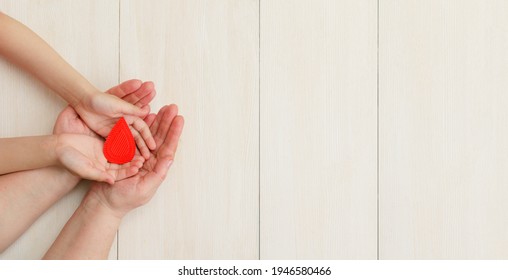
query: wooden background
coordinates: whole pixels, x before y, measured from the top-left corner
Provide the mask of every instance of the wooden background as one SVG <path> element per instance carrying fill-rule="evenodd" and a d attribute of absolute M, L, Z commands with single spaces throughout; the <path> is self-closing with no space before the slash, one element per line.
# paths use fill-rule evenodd
<path fill-rule="evenodd" d="M 125 217 L 109 257 L 113 259 L 508 259 L 508 2 L 503 0 L 191 0 L 107 0 L 28 0 L 14 1 L 0 0 L 0 10 L 28 25 L 50 43 L 65 58 L 99 88 L 105 89 L 131 78 L 155 81 L 158 94 L 152 105 L 154 112 L 165 104 L 176 103 L 187 120 L 177 159 L 167 179 L 150 203 Z M 50 134 L 56 116 L 65 105 L 58 97 L 8 63 L 0 60 L 1 109 L 0 137 Z M 0 255 L 1 259 L 38 259 L 45 253 L 87 190 L 83 183 L 48 211 L 18 241 Z"/>

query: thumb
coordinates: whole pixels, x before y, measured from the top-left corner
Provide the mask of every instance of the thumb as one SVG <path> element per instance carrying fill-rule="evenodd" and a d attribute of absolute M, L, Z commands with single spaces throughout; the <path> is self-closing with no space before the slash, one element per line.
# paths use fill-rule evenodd
<path fill-rule="evenodd" d="M 120 109 L 122 114 L 127 115 L 132 115 L 144 118 L 149 112 L 149 107 L 145 106 L 144 108 L 141 108 L 122 100 L 122 105 Z"/>
<path fill-rule="evenodd" d="M 123 115 L 132 115 L 142 117 L 146 116 L 149 112 L 149 108 L 142 109 L 134 105 L 115 96 L 110 94 L 103 93 L 101 94 L 97 94 L 92 96 L 90 101 L 87 102 L 91 103 L 88 105 L 93 113 L 101 113 L 101 114 L 113 117 L 119 117 Z M 77 111 L 79 115 L 79 111 L 77 110 Z"/>
<path fill-rule="evenodd" d="M 110 174 L 106 172 L 99 169 L 94 168 L 94 171 L 90 170 L 88 175 L 91 177 L 87 178 L 87 179 L 91 180 L 95 180 L 100 182 L 104 182 L 109 184 L 112 185 L 115 183 L 115 178 Z"/>
<path fill-rule="evenodd" d="M 115 182 L 115 178 L 111 175 L 108 173 L 103 171 L 102 174 L 102 181 L 107 183 L 111 185 L 113 185 Z"/>
<path fill-rule="evenodd" d="M 115 178 L 110 174 L 105 171 L 101 170 L 98 168 L 90 166 L 82 168 L 79 175 L 85 179 L 98 181 L 101 182 L 105 182 L 110 184 L 114 184 L 115 180 Z"/>

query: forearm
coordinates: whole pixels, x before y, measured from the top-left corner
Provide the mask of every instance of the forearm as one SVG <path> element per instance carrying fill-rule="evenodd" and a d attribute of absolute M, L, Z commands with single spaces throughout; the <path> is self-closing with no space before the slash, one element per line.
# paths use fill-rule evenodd
<path fill-rule="evenodd" d="M 13 63 L 36 77 L 67 101 L 74 106 L 78 104 L 84 97 L 99 91 L 70 65 L 53 49 L 41 38 L 28 28 L 19 22 L 0 12 L 0 54 Z"/>
<path fill-rule="evenodd" d="M 97 199 L 93 192 L 89 192 L 85 197 L 80 205 L 65 226 L 57 238 L 44 257 L 44 259 L 107 259 L 112 244 L 121 221 L 122 217 L 115 214 Z"/>
<path fill-rule="evenodd" d="M 4 138 L 0 139 L 0 153 L 1 157 L 0 166 L 0 174 L 4 174 L 12 172 L 35 169 L 54 165 L 58 163 L 58 159 L 56 155 L 56 146 L 58 142 L 58 135 L 48 135 L 46 136 L 18 137 L 16 138 Z"/>
<path fill-rule="evenodd" d="M 4 251 L 11 244 L 24 232 L 32 225 L 34 221 L 44 213 L 47 209 L 71 190 L 78 183 L 80 179 L 62 168 L 54 167 L 46 168 L 13 173 L 1 176 L 0 177 L 0 252 Z"/>

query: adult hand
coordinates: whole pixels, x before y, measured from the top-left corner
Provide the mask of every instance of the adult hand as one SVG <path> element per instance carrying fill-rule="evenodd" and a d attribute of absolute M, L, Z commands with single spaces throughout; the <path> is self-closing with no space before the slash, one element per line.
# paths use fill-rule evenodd
<path fill-rule="evenodd" d="M 152 135 L 148 126 L 140 117 L 146 117 L 149 113 L 149 107 L 140 107 L 125 101 L 120 98 L 110 94 L 100 93 L 96 93 L 87 96 L 78 102 L 74 107 L 76 111 L 89 128 L 101 136 L 106 137 L 119 119 L 123 117 L 130 126 L 132 134 L 141 153 L 147 160 L 150 156 L 150 149 L 155 149 L 156 145 Z"/>
<path fill-rule="evenodd" d="M 131 177 L 117 182 L 113 186 L 98 182 L 93 183 L 89 194 L 100 200 L 101 204 L 106 206 L 110 209 L 112 214 L 118 217 L 123 217 L 127 212 L 148 202 L 152 197 L 165 178 L 174 158 L 177 148 L 179 139 L 184 125 L 184 121 L 182 116 L 178 116 L 178 109 L 176 105 L 170 105 L 162 108 L 158 113 L 155 118 L 149 117 L 147 121 L 156 143 L 156 148 L 149 159 L 144 162 L 137 175 Z"/>

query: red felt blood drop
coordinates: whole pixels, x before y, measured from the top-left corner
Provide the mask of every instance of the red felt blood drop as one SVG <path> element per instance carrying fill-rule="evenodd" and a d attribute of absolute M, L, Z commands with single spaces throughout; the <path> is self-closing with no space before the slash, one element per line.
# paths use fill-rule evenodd
<path fill-rule="evenodd" d="M 123 116 L 115 125 L 108 136 L 106 140 L 104 145 L 103 152 L 108 162 L 119 164 L 123 164 L 131 161 L 135 154 L 135 142 L 132 134 Z"/>

